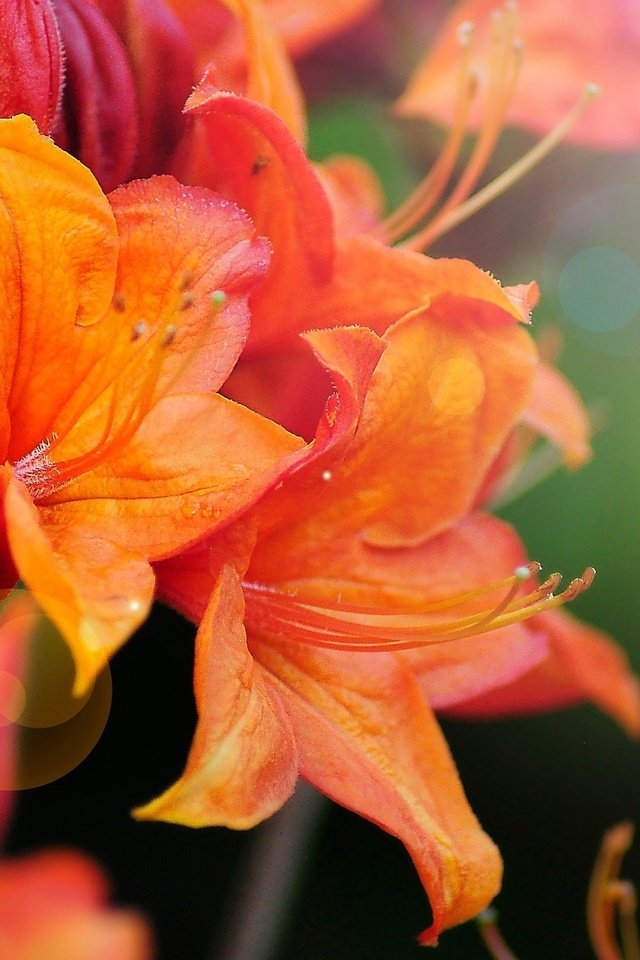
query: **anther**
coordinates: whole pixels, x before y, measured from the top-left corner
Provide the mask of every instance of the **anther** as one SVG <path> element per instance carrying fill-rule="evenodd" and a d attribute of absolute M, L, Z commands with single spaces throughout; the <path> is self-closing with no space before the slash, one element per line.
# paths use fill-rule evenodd
<path fill-rule="evenodd" d="M 227 300 L 227 296 L 224 291 L 220 290 L 216 290 L 211 293 L 210 298 L 211 306 L 213 310 L 217 312 L 223 308 L 226 304 Z"/>
<path fill-rule="evenodd" d="M 188 290 L 192 285 L 195 278 L 194 274 L 192 270 L 186 270 L 182 277 L 179 288 L 181 292 Z"/>
<path fill-rule="evenodd" d="M 145 335 L 148 329 L 147 324 L 143 321 L 138 321 L 134 326 L 131 333 L 131 341 L 134 342 L 138 340 Z"/>
<path fill-rule="evenodd" d="M 177 331 L 177 327 L 171 323 L 165 328 L 163 336 L 162 344 L 165 348 L 169 346 L 174 342 Z"/>
<path fill-rule="evenodd" d="M 126 308 L 126 298 L 122 292 L 117 292 L 113 295 L 112 302 L 114 309 L 118 312 L 124 312 Z"/>
<path fill-rule="evenodd" d="M 457 42 L 462 47 L 468 47 L 472 41 L 474 32 L 474 25 L 472 21 L 464 21 L 457 27 Z"/>

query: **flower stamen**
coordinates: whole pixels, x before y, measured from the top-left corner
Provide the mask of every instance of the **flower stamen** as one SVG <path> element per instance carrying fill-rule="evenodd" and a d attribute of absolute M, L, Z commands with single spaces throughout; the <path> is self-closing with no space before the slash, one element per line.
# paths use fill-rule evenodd
<path fill-rule="evenodd" d="M 407 650 L 474 636 L 503 628 L 572 601 L 590 587 L 596 572 L 589 566 L 579 578 L 572 580 L 563 592 L 555 593 L 561 579 L 560 574 L 554 574 L 521 598 L 517 596 L 521 586 L 539 571 L 538 563 L 516 569 L 512 576 L 461 595 L 422 605 L 419 609 L 385 608 L 330 601 L 320 603 L 299 594 L 287 593 L 275 587 L 254 583 L 244 583 L 248 617 L 253 627 L 275 633 L 320 648 L 369 652 Z M 446 608 L 465 606 L 468 601 L 492 594 L 507 585 L 507 592 L 496 605 L 445 621 L 435 615 Z"/>
<path fill-rule="evenodd" d="M 478 95 L 481 75 L 470 65 L 473 48 L 474 25 L 469 21 L 460 25 L 457 36 L 461 54 L 456 102 L 453 118 L 445 143 L 432 168 L 406 200 L 375 229 L 377 234 L 386 244 L 395 244 L 416 251 L 423 251 L 444 234 L 470 217 L 521 179 L 561 142 L 599 90 L 594 84 L 588 84 L 576 104 L 551 131 L 509 168 L 476 193 L 472 193 L 495 151 L 520 74 L 523 60 L 524 45 L 518 34 L 518 14 L 516 0 L 509 0 L 491 14 L 491 33 L 483 120 L 469 158 L 448 196 L 423 227 L 410 234 L 441 201 L 461 154 L 471 108 Z"/>
<path fill-rule="evenodd" d="M 619 879 L 621 863 L 633 840 L 634 828 L 631 822 L 622 822 L 607 831 L 603 838 L 600 850 L 593 869 L 587 900 L 587 924 L 592 946 L 598 960 L 640 960 L 640 939 L 636 920 L 637 898 L 635 887 L 630 882 Z M 623 952 L 618 949 L 616 934 L 616 922 L 619 923 Z"/>

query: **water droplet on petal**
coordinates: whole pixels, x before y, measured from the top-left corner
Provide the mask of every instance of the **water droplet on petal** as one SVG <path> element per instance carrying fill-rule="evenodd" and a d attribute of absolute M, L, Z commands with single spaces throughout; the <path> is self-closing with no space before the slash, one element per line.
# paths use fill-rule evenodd
<path fill-rule="evenodd" d="M 192 497 L 187 497 L 181 505 L 181 512 L 186 519 L 189 519 L 193 517 L 200 511 L 201 505 L 199 499 Z"/>

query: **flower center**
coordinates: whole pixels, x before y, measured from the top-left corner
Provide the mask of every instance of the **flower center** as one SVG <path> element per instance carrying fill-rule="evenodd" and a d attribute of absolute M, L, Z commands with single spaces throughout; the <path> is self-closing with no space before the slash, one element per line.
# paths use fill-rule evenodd
<path fill-rule="evenodd" d="M 320 648 L 368 652 L 408 650 L 474 636 L 503 628 L 569 602 L 588 589 L 595 576 L 595 570 L 589 567 L 560 593 L 555 593 L 563 577 L 556 572 L 524 595 L 521 588 L 540 570 L 540 564 L 532 563 L 517 568 L 511 576 L 468 592 L 423 604 L 420 609 L 385 608 L 329 601 L 318 602 L 298 594 L 287 593 L 272 586 L 244 582 L 243 587 L 247 603 L 247 617 L 253 628 Z M 498 589 L 505 591 L 498 603 L 461 615 L 463 608 L 495 593 Z M 447 618 L 441 614 L 448 609 L 458 614 Z"/>
<path fill-rule="evenodd" d="M 185 350 L 178 344 L 177 351 L 185 354 L 169 376 L 164 375 L 167 356 L 179 339 L 182 314 L 193 306 L 195 300 L 188 288 L 192 281 L 190 274 L 185 274 L 180 287 L 179 303 L 173 315 L 152 330 L 145 320 L 138 320 L 131 326 L 123 324 L 111 347 L 76 400 L 78 411 L 76 422 L 84 421 L 84 429 L 97 438 L 88 451 L 66 459 L 55 457 L 62 440 L 56 432 L 44 439 L 28 454 L 14 464 L 14 475 L 27 486 L 34 502 L 43 500 L 120 453 L 133 438 L 145 417 L 183 374 L 203 345 L 213 320 L 226 303 L 226 295 L 218 290 L 211 294 L 209 316 L 193 343 Z M 114 297 L 114 308 L 121 313 L 126 312 L 126 303 L 120 294 Z M 102 384 L 97 397 L 91 397 L 97 384 Z"/>

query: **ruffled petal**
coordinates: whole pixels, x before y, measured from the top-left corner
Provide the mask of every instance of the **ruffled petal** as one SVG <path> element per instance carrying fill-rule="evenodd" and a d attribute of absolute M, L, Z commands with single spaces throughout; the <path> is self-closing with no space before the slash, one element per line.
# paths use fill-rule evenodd
<path fill-rule="evenodd" d="M 183 186 L 170 177 L 157 177 L 128 185 L 112 193 L 109 198 L 117 223 L 120 245 L 116 291 L 120 321 L 130 332 L 137 322 L 145 323 L 150 331 L 169 325 L 175 327 L 175 337 L 164 361 L 161 388 L 169 381 L 172 391 L 217 390 L 231 371 L 248 335 L 250 319 L 247 300 L 256 285 L 263 280 L 268 270 L 270 254 L 267 242 L 256 235 L 254 226 L 239 207 L 206 189 Z M 217 291 L 225 295 L 222 307 L 212 309 L 211 295 Z"/>
<path fill-rule="evenodd" d="M 269 306 L 272 318 L 269 338 L 274 341 L 280 336 L 286 306 L 296 301 L 297 291 L 322 284 L 330 275 L 334 253 L 333 221 L 331 207 L 320 182 L 304 153 L 278 115 L 263 105 L 236 95 L 220 93 L 206 75 L 187 102 L 187 115 L 193 123 L 192 154 L 182 174 L 185 180 L 213 187 L 248 211 L 259 233 L 269 238 L 273 248 L 272 270 L 259 295 L 259 302 Z"/>
<path fill-rule="evenodd" d="M 185 771 L 178 781 L 159 797 L 135 812 L 139 819 L 157 819 L 193 826 L 224 825 L 238 829 L 251 827 L 276 811 L 292 794 L 298 775 L 298 761 L 294 733 L 276 685 L 249 653 L 243 624 L 244 603 L 240 581 L 232 568 L 226 565 L 220 576 L 198 631 L 194 681 L 199 720 Z"/>
<path fill-rule="evenodd" d="M 301 774 L 325 794 L 401 839 L 411 856 L 430 899 L 433 922 L 421 936 L 421 943 L 434 944 L 443 929 L 470 918 L 489 903 L 500 887 L 501 861 L 495 846 L 482 831 L 467 803 L 449 750 L 409 668 L 398 658 L 389 655 L 329 654 L 257 636 L 251 641 L 255 656 L 277 681 L 279 691 L 297 735 Z"/>
<path fill-rule="evenodd" d="M 73 525 L 58 514 L 44 526 L 23 484 L 11 477 L 6 484 L 5 507 L 9 543 L 21 578 L 32 592 L 38 604 L 56 625 L 69 644 L 76 666 L 74 696 L 82 696 L 110 656 L 147 616 L 153 597 L 154 578 L 149 564 L 139 556 L 102 537 L 89 520 Z"/>
<path fill-rule="evenodd" d="M 474 316 L 473 303 L 445 294 L 423 310 L 409 314 L 383 337 L 386 349 L 376 367 L 363 402 L 356 435 L 339 457 L 311 455 L 263 510 L 279 518 L 278 530 L 269 548 L 286 557 L 291 541 L 305 542 L 311 552 L 339 538 L 357 534 L 375 546 L 413 546 L 448 528 L 470 509 L 486 473 L 527 403 L 535 362 L 535 348 L 526 334 L 502 314 Z M 306 336 L 331 371 L 333 343 L 339 336 L 342 354 L 348 354 L 351 330 L 322 330 Z"/>
<path fill-rule="evenodd" d="M 637 679 L 631 673 L 626 656 L 604 633 L 580 622 L 563 611 L 552 611 L 541 615 L 531 622 L 531 626 L 545 635 L 549 648 L 549 655 L 535 668 L 504 687 L 455 707 L 455 715 L 466 717 L 494 717 L 512 714 L 530 713 L 568 706 L 587 700 L 592 702 L 615 719 L 634 737 L 640 736 L 640 693 Z"/>

